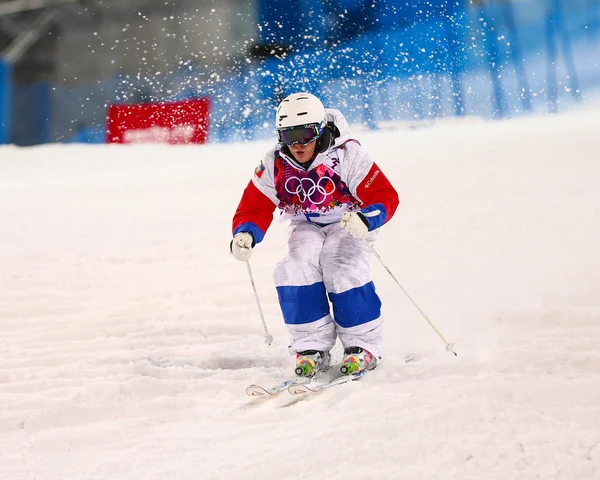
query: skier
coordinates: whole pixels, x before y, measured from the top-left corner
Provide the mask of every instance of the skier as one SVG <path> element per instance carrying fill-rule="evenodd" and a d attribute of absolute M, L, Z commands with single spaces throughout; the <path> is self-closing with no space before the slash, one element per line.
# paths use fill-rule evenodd
<path fill-rule="evenodd" d="M 274 208 L 279 207 L 282 220 L 291 219 L 288 243 L 288 255 L 275 266 L 274 277 L 283 316 L 291 337 L 290 351 L 296 355 L 296 375 L 311 376 L 318 371 L 329 368 L 330 352 L 338 336 L 345 350 L 340 371 L 346 375 L 375 367 L 382 358 L 382 326 L 381 303 L 370 276 L 370 250 L 364 239 L 374 241 L 380 227 L 392 217 L 399 203 L 397 192 L 380 169 L 351 135 L 345 118 L 339 110 L 325 108 L 317 97 L 309 93 L 295 93 L 285 98 L 276 109 L 276 126 L 279 142 L 266 154 L 245 190 L 233 219 L 233 239 L 230 245 L 231 252 L 237 260 L 247 261 L 256 245 L 261 242 L 272 220 Z M 333 308 L 333 317 L 330 312 L 330 302 Z"/>

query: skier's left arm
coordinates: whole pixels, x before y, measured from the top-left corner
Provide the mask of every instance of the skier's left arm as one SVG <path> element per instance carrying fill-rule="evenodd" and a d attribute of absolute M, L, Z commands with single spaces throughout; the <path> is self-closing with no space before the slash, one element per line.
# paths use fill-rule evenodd
<path fill-rule="evenodd" d="M 389 221 L 393 216 L 399 204 L 399 198 L 397 192 L 378 165 L 372 161 L 372 165 L 364 179 L 359 183 L 356 189 L 356 195 L 361 200 L 362 204 L 360 212 L 367 219 L 369 232 L 380 227 Z"/>
<path fill-rule="evenodd" d="M 346 215 L 346 220 L 350 217 L 358 216 L 370 231 L 377 229 L 389 221 L 394 214 L 399 204 L 398 193 L 380 168 L 356 141 L 349 141 L 344 146 L 344 158 L 342 174 L 342 178 L 349 187 L 353 195 L 362 202 L 360 212 L 353 212 Z"/>

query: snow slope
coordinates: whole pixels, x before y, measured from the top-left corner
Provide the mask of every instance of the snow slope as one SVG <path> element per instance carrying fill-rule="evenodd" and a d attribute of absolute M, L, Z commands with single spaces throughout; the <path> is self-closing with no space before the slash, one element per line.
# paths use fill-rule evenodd
<path fill-rule="evenodd" d="M 385 262 L 460 353 L 455 359 L 374 258 L 372 269 L 387 319 L 386 358 L 380 368 L 360 381 L 300 400 L 286 393 L 266 401 L 248 399 L 243 390 L 251 382 L 273 383 L 291 375 L 293 365 L 271 275 L 274 263 L 285 254 L 286 224 L 274 224 L 251 260 L 274 345 L 265 346 L 257 309 L 244 265 L 229 257 L 230 219 L 248 179 L 269 143 L 182 147 L 54 146 L 0 149 L 0 478 L 8 480 L 327 479 L 599 479 L 600 470 L 600 107 L 555 116 L 533 117 L 499 123 L 454 122 L 421 129 L 400 129 L 360 134 L 360 139 L 400 191 L 402 206 L 375 246 Z M 419 353 L 419 362 L 405 366 L 400 357 L 409 352 Z"/>

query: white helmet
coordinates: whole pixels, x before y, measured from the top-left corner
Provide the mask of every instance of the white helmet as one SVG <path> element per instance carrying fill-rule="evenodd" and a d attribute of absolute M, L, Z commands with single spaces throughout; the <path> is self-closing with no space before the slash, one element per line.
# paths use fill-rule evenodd
<path fill-rule="evenodd" d="M 313 124 L 320 124 L 327 121 L 324 107 L 321 101 L 314 95 L 302 92 L 290 95 L 283 100 L 278 107 L 276 117 L 276 126 L 277 130 L 286 129 L 295 126 Z"/>

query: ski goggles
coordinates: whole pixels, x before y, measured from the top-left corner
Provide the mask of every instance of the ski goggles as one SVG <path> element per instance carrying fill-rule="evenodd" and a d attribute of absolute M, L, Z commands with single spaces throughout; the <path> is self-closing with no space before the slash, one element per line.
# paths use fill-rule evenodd
<path fill-rule="evenodd" d="M 277 131 L 278 132 L 279 141 L 288 146 L 292 146 L 296 144 L 299 144 L 303 146 L 307 145 L 318 139 L 322 134 L 324 130 L 324 124 L 312 124 L 308 125 L 297 126 Z"/>

